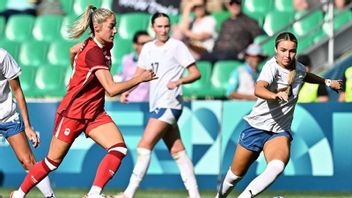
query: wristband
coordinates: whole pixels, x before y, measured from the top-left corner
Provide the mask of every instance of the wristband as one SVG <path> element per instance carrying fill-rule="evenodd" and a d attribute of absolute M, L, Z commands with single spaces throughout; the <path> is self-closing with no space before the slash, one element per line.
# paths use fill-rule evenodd
<path fill-rule="evenodd" d="M 325 81 L 325 85 L 329 87 L 331 86 L 332 81 L 330 79 L 326 79 Z"/>

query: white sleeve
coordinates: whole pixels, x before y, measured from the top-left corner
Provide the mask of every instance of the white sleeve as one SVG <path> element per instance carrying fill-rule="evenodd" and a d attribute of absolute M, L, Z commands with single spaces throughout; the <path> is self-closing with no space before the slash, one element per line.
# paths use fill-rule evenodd
<path fill-rule="evenodd" d="M 195 63 L 195 59 L 194 58 L 187 47 L 183 42 L 179 42 L 176 49 L 175 58 L 177 61 L 181 66 L 186 68 L 187 67 L 193 63 Z"/>
<path fill-rule="evenodd" d="M 143 69 L 148 69 L 147 61 L 146 57 L 147 59 L 147 53 L 146 46 L 145 44 L 142 48 L 140 55 L 138 57 L 138 61 L 137 66 Z"/>
<path fill-rule="evenodd" d="M 208 16 L 205 21 L 205 25 L 203 27 L 204 32 L 208 33 L 212 35 L 214 35 L 216 26 L 216 22 L 214 18 L 212 16 Z"/>
<path fill-rule="evenodd" d="M 11 80 L 17 77 L 21 74 L 21 70 L 17 63 L 8 52 L 5 51 L 4 56 L 4 58 L 2 64 L 2 72 L 4 75 L 6 79 Z"/>
<path fill-rule="evenodd" d="M 272 65 L 267 63 L 267 64 L 264 65 L 262 71 L 261 71 L 259 76 L 257 80 L 258 81 L 264 81 L 269 83 L 269 86 L 273 81 L 277 72 L 276 69 L 275 65 Z"/>

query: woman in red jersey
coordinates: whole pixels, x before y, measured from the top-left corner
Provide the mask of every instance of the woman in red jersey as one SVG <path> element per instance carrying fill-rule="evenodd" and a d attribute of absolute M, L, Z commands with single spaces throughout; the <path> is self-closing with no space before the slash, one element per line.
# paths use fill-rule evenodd
<path fill-rule="evenodd" d="M 107 9 L 101 8 L 97 9 L 89 5 L 84 14 L 74 24 L 69 31 L 71 38 L 75 39 L 79 37 L 90 27 L 92 36 L 85 41 L 85 44 L 76 56 L 73 65 L 73 73 L 70 80 L 67 93 L 58 108 L 56 116 L 53 136 L 47 157 L 43 160 L 35 164 L 31 169 L 18 190 L 11 193 L 10 197 L 15 198 L 22 198 L 39 182 L 48 174 L 59 166 L 75 139 L 82 131 L 93 140 L 107 150 L 107 154 L 102 160 L 97 170 L 93 184 L 89 192 L 85 197 L 90 198 L 97 198 L 104 197 L 101 193 L 105 185 L 113 176 L 118 169 L 121 161 L 127 153 L 127 149 L 120 131 L 108 114 L 104 111 L 105 95 L 106 92 L 110 96 L 115 96 L 143 82 L 155 79 L 155 74 L 151 71 L 145 71 L 140 75 L 128 81 L 118 83 L 114 82 L 110 72 L 111 62 L 110 50 L 113 46 L 113 40 L 116 33 L 116 22 L 115 13 Z"/>

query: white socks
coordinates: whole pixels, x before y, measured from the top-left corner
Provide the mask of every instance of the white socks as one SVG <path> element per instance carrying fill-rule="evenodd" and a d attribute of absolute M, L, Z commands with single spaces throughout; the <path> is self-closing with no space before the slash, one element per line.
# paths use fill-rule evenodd
<path fill-rule="evenodd" d="M 216 198 L 224 198 L 228 196 L 228 195 L 239 181 L 243 178 L 242 177 L 236 176 L 231 170 L 231 168 L 229 168 L 229 169 L 219 188 L 218 192 L 216 196 Z"/>
<path fill-rule="evenodd" d="M 45 197 L 49 197 L 51 196 L 55 197 L 54 194 L 53 190 L 52 190 L 50 181 L 47 175 L 46 177 L 41 180 L 36 186 L 41 192 Z"/>
<path fill-rule="evenodd" d="M 146 173 L 150 163 L 151 157 L 151 150 L 143 148 L 137 148 L 138 157 L 137 160 L 136 164 L 133 170 L 133 172 L 130 178 L 129 184 L 125 191 L 124 192 L 125 197 L 132 198 L 134 195 L 139 185 Z"/>
<path fill-rule="evenodd" d="M 284 162 L 283 162 L 279 160 L 273 160 L 268 163 L 268 164 L 266 168 L 263 173 L 256 177 L 246 188 L 240 195 L 238 198 L 250 198 L 257 195 L 267 188 L 276 178 L 283 171 L 285 166 Z"/>
<path fill-rule="evenodd" d="M 175 160 L 178 166 L 180 171 L 181 177 L 187 190 L 188 190 L 189 196 L 189 198 L 200 198 L 200 194 L 199 194 L 197 182 L 195 176 L 192 162 L 184 150 L 177 153 L 172 155 L 172 156 Z"/>
<path fill-rule="evenodd" d="M 93 185 L 88 193 L 88 195 L 100 195 L 102 190 L 102 188 L 97 186 L 95 186 Z"/>

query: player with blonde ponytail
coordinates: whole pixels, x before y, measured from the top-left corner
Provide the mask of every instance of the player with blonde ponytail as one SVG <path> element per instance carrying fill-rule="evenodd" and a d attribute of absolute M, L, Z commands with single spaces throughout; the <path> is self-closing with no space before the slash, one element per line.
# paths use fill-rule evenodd
<path fill-rule="evenodd" d="M 136 87 L 139 83 L 156 79 L 155 75 L 152 71 L 148 70 L 133 78 L 124 82 L 114 82 L 110 72 L 111 64 L 111 56 L 110 51 L 113 46 L 113 42 L 116 32 L 116 20 L 114 12 L 104 8 L 97 8 L 89 5 L 83 14 L 73 25 L 69 30 L 70 37 L 74 39 L 78 38 L 89 28 L 91 32 L 91 36 L 84 41 L 84 46 L 75 55 L 73 63 L 73 72 L 68 87 L 67 92 L 57 110 L 55 121 L 54 132 L 48 154 L 45 159 L 35 164 L 31 169 L 18 190 L 11 193 L 10 197 L 15 198 L 23 198 L 32 188 L 52 171 L 58 168 L 68 151 L 74 141 L 83 131 L 85 135 L 103 147 L 107 152 L 105 156 L 102 160 L 96 172 L 96 175 L 89 193 L 83 197 L 92 198 L 99 198 L 106 197 L 101 193 L 104 187 L 117 171 L 127 151 L 121 132 L 109 115 L 104 111 L 105 93 L 111 96 L 120 94 L 131 88 Z"/>

